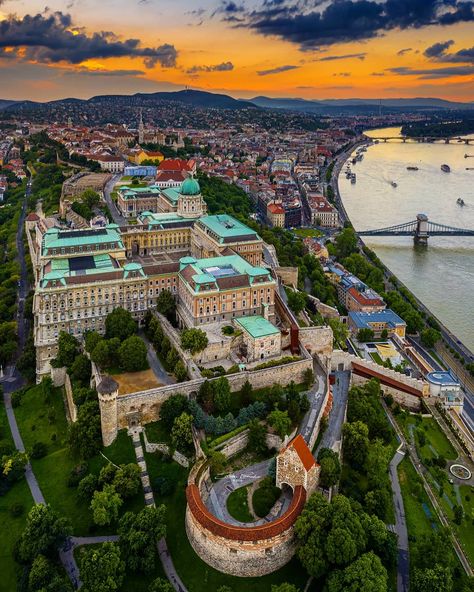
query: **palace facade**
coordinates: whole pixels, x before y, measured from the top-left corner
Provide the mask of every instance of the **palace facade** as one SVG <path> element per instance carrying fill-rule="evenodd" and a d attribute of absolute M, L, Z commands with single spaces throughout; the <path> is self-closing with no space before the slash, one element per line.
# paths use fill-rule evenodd
<path fill-rule="evenodd" d="M 37 379 L 50 372 L 50 362 L 57 354 L 59 332 L 64 331 L 81 338 L 88 330 L 105 332 L 105 318 L 114 308 L 122 307 L 130 311 L 140 325 L 143 321 L 147 310 L 155 307 L 161 290 L 169 290 L 176 296 L 179 321 L 184 326 L 194 326 L 246 316 L 261 315 L 270 320 L 274 317 L 274 293 L 276 284 L 269 270 L 261 266 L 263 242 L 256 232 L 229 215 L 206 215 L 206 207 L 196 180 L 189 178 L 184 181 L 177 195 L 175 210 L 167 212 L 141 212 L 135 225 L 120 226 L 110 223 L 106 228 L 75 230 L 49 227 L 40 219 L 27 222 L 26 228 L 36 280 L 33 309 L 34 317 L 34 339 L 37 352 Z"/>

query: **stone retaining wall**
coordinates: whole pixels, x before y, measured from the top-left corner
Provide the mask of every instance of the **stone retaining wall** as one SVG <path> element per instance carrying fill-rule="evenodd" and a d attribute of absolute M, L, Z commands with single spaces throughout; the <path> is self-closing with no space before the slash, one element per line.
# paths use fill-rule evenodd
<path fill-rule="evenodd" d="M 188 397 L 197 394 L 200 386 L 205 380 L 203 377 L 185 382 L 159 387 L 126 395 L 110 395 L 99 398 L 102 423 L 102 434 L 104 445 L 108 445 L 114 441 L 119 429 L 128 428 L 131 417 L 142 425 L 159 419 L 159 413 L 162 403 L 171 396 L 180 393 Z M 311 357 L 307 356 L 300 360 L 279 366 L 252 371 L 245 371 L 227 376 L 232 391 L 239 391 L 247 380 L 251 383 L 254 389 L 260 389 L 278 383 L 284 386 L 293 381 L 298 384 L 303 382 L 305 370 L 313 368 L 313 362 Z M 98 384 L 98 376 L 93 372 L 96 385 Z"/>
<path fill-rule="evenodd" d="M 189 476 L 186 492 L 187 504 L 185 524 L 188 538 L 194 550 L 209 565 L 222 572 L 241 577 L 253 577 L 265 575 L 279 569 L 291 560 L 296 550 L 296 543 L 294 533 L 294 524 L 304 507 L 306 500 L 306 493 L 304 487 L 296 486 L 291 504 L 286 512 L 274 521 L 257 526 L 241 527 L 227 524 L 211 514 L 205 505 L 204 499 L 207 494 L 206 482 L 209 475 L 207 463 L 194 466 Z"/>

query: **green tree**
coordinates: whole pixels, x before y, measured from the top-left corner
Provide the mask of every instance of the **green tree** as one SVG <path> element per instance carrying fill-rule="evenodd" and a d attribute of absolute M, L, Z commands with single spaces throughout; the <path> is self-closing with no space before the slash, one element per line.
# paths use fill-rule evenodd
<path fill-rule="evenodd" d="M 253 419 L 249 424 L 249 429 L 248 448 L 252 451 L 258 454 L 264 454 L 268 451 L 268 447 L 266 441 L 266 436 L 267 432 L 264 424 L 263 424 L 257 419 Z"/>
<path fill-rule="evenodd" d="M 279 436 L 283 439 L 285 435 L 289 434 L 291 430 L 291 420 L 288 415 L 288 412 L 275 409 L 269 415 L 267 419 L 268 423 L 272 426 Z"/>
<path fill-rule="evenodd" d="M 48 505 L 41 504 L 37 504 L 32 507 L 27 517 L 25 529 L 17 542 L 15 549 L 15 554 L 21 563 L 32 563 L 35 557 L 40 554 L 52 557 L 56 554 L 58 548 L 63 545 L 66 539 L 72 532 L 69 522 L 64 518 L 60 516 Z"/>
<path fill-rule="evenodd" d="M 32 564 L 28 577 L 28 592 L 72 592 L 73 590 L 71 583 L 66 576 L 61 576 L 53 562 L 41 554 L 36 556 Z"/>
<path fill-rule="evenodd" d="M 78 485 L 77 492 L 79 498 L 89 503 L 90 503 L 94 492 L 97 488 L 98 484 L 97 476 L 91 473 L 82 478 Z"/>
<path fill-rule="evenodd" d="M 247 380 L 246 380 L 240 392 L 240 401 L 242 406 L 246 406 L 253 402 L 254 395 L 253 388 L 251 383 Z"/>
<path fill-rule="evenodd" d="M 344 457 L 352 466 L 362 467 L 366 460 L 369 447 L 368 428 L 366 424 L 360 421 L 350 423 L 346 423 L 343 427 L 343 449 Z"/>
<path fill-rule="evenodd" d="M 390 447 L 384 445 L 380 439 L 376 439 L 370 443 L 367 455 L 365 467 L 366 467 L 369 486 L 374 487 L 385 481 L 388 471 L 388 467 L 392 453 Z"/>
<path fill-rule="evenodd" d="M 112 484 L 116 491 L 124 500 L 134 496 L 139 490 L 141 485 L 140 476 L 140 468 L 136 463 L 122 464 L 117 470 L 113 479 Z"/>
<path fill-rule="evenodd" d="M 294 584 L 287 583 L 283 583 L 279 585 L 272 585 L 271 592 L 300 592 L 300 589 L 293 585 Z"/>
<path fill-rule="evenodd" d="M 120 589 L 123 582 L 125 571 L 125 563 L 121 558 L 119 546 L 113 543 L 104 543 L 98 547 L 86 548 L 80 556 L 80 570 L 83 592 L 113 592 Z"/>
<path fill-rule="evenodd" d="M 387 571 L 382 564 L 379 557 L 372 552 L 360 556 L 358 559 L 349 565 L 343 571 L 335 571 L 329 576 L 328 583 L 328 592 L 386 592 L 388 583 Z"/>
<path fill-rule="evenodd" d="M 171 439 L 174 447 L 183 452 L 188 453 L 191 451 L 193 444 L 192 428 L 193 418 L 190 414 L 184 412 L 174 420 L 171 432 Z"/>
<path fill-rule="evenodd" d="M 338 454 L 327 448 L 321 448 L 318 454 L 318 462 L 321 468 L 319 482 L 322 487 L 328 488 L 334 485 L 339 481 L 341 473 L 341 468 Z"/>
<path fill-rule="evenodd" d="M 162 578 L 156 578 L 152 583 L 148 589 L 148 592 L 174 592 L 174 588 L 173 587 L 168 581 Z"/>
<path fill-rule="evenodd" d="M 304 371 L 303 376 L 303 382 L 306 388 L 308 389 L 313 385 L 314 381 L 314 374 L 313 369 L 309 368 Z"/>
<path fill-rule="evenodd" d="M 292 291 L 288 291 L 288 304 L 291 310 L 297 315 L 303 311 L 306 306 L 307 301 L 307 297 L 305 293 L 299 291 L 295 291 L 291 290 Z"/>
<path fill-rule="evenodd" d="M 184 412 L 189 412 L 189 400 L 184 394 L 177 394 L 170 397 L 164 401 L 160 408 L 160 420 L 164 423 L 168 430 L 170 431 L 176 418 L 180 416 Z"/>
<path fill-rule="evenodd" d="M 183 382 L 188 379 L 188 375 L 186 367 L 182 361 L 178 360 L 174 367 L 174 368 L 173 372 L 178 383 L 179 382 Z"/>
<path fill-rule="evenodd" d="M 453 583 L 450 569 L 439 565 L 434 565 L 434 566 L 422 569 L 415 568 L 412 583 L 413 592 L 451 592 L 453 589 Z"/>
<path fill-rule="evenodd" d="M 55 361 L 55 365 L 58 367 L 70 367 L 79 351 L 79 342 L 74 336 L 61 330 L 58 340 L 58 352 Z"/>
<path fill-rule="evenodd" d="M 200 385 L 197 397 L 199 403 L 208 413 L 212 413 L 214 409 L 214 390 L 213 386 L 210 381 L 206 380 Z"/>
<path fill-rule="evenodd" d="M 162 505 L 158 507 L 152 506 L 147 506 L 138 513 L 128 512 L 119 520 L 118 533 L 120 537 L 120 549 L 128 567 L 133 571 L 137 571 L 149 573 L 155 570 L 157 556 L 156 549 L 158 541 L 166 535 L 166 507 Z"/>
<path fill-rule="evenodd" d="M 329 319 L 328 323 L 331 328 L 333 332 L 333 340 L 334 346 L 344 349 L 346 348 L 346 342 L 349 333 L 346 325 L 337 319 Z"/>
<path fill-rule="evenodd" d="M 90 507 L 93 513 L 93 519 L 96 524 L 102 526 L 107 525 L 117 520 L 119 511 L 123 503 L 122 499 L 115 489 L 113 485 L 108 484 L 104 486 L 103 491 L 95 491 L 91 502 Z"/>
<path fill-rule="evenodd" d="M 214 394 L 213 398 L 215 407 L 218 412 L 223 413 L 229 411 L 231 404 L 231 393 L 229 381 L 226 377 L 219 377 L 217 380 L 213 381 L 212 386 Z"/>
<path fill-rule="evenodd" d="M 134 372 L 147 369 L 148 367 L 147 354 L 147 348 L 143 340 L 139 336 L 133 335 L 124 340 L 118 351 L 121 368 L 127 372 Z"/>
<path fill-rule="evenodd" d="M 84 335 L 84 341 L 85 349 L 90 355 L 97 345 L 103 338 L 98 332 L 94 331 L 86 331 Z"/>
<path fill-rule="evenodd" d="M 364 499 L 365 508 L 368 513 L 376 516 L 381 519 L 385 519 L 389 507 L 392 501 L 391 493 L 385 488 L 377 488 L 367 492 Z"/>
<path fill-rule="evenodd" d="M 436 344 L 441 338 L 441 333 L 437 330 L 433 328 L 428 328 L 421 331 L 420 339 L 421 337 L 421 342 L 425 347 L 429 348 L 433 348 Z"/>
<path fill-rule="evenodd" d="M 213 450 L 209 454 L 209 463 L 211 474 L 213 477 L 219 474 L 223 473 L 224 470 L 227 463 L 227 460 L 224 454 L 221 452 Z"/>
<path fill-rule="evenodd" d="M 118 307 L 108 314 L 105 321 L 106 331 L 106 338 L 108 339 L 116 337 L 122 341 L 135 334 L 137 330 L 137 326 L 130 312 L 120 307 Z"/>
<path fill-rule="evenodd" d="M 203 350 L 207 347 L 208 343 L 208 338 L 206 334 L 203 330 L 196 328 L 190 328 L 182 331 L 181 336 L 181 345 L 184 349 L 189 351 L 193 355 Z"/>
<path fill-rule="evenodd" d="M 70 368 L 69 372 L 71 379 L 77 381 L 85 383 L 89 383 L 91 374 L 91 363 L 88 357 L 83 354 L 79 354 L 74 360 Z"/>
<path fill-rule="evenodd" d="M 357 252 L 357 236 L 353 228 L 349 227 L 343 229 L 336 238 L 335 242 L 338 258 L 341 259 L 345 258 L 349 256 L 353 253 Z"/>
<path fill-rule="evenodd" d="M 171 319 L 174 317 L 176 309 L 176 302 L 174 297 L 169 290 L 162 290 L 157 298 L 156 307 L 158 311 L 169 319 Z"/>
<path fill-rule="evenodd" d="M 367 328 L 363 328 L 358 331 L 357 338 L 358 342 L 366 342 L 370 341 L 374 339 L 374 331 L 371 329 Z"/>
<path fill-rule="evenodd" d="M 100 413 L 98 400 L 85 402 L 78 410 L 77 422 L 69 424 L 67 440 L 72 453 L 86 459 L 92 457 L 100 450 L 102 446 Z"/>
<path fill-rule="evenodd" d="M 96 344 L 90 355 L 93 362 L 98 365 L 100 369 L 106 368 L 110 365 L 111 359 L 108 341 L 102 339 Z"/>

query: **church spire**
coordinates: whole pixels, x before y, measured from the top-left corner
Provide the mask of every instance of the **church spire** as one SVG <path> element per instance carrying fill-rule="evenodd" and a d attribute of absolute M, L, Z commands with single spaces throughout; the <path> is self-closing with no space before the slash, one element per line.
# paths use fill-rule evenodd
<path fill-rule="evenodd" d="M 138 143 L 141 144 L 144 142 L 144 126 L 142 113 L 142 109 L 140 109 L 140 115 L 138 129 Z"/>

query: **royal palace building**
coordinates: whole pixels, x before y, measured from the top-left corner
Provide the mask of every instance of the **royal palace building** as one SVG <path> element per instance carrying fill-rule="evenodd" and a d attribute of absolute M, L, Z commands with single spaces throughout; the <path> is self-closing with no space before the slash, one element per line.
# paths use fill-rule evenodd
<path fill-rule="evenodd" d="M 36 281 L 33 310 L 34 314 L 34 339 L 37 350 L 37 378 L 50 372 L 50 361 L 57 355 L 57 343 L 60 332 L 64 331 L 81 338 L 88 329 L 104 333 L 106 316 L 116 307 L 122 307 L 130 311 L 136 320 L 141 324 L 148 309 L 152 310 L 162 289 L 170 290 L 176 296 L 179 321 L 184 326 L 194 326 L 246 316 L 263 315 L 271 320 L 274 314 L 274 298 L 275 282 L 268 269 L 261 267 L 263 242 L 255 231 L 228 215 L 205 215 L 207 210 L 196 180 L 190 178 L 184 182 L 178 194 L 175 211 L 165 212 L 142 212 L 134 225 L 120 226 L 110 223 L 106 228 L 74 230 L 47 226 L 41 219 L 27 222 L 27 232 Z"/>

